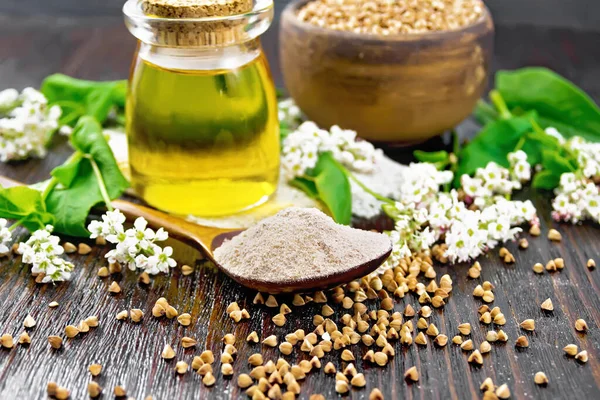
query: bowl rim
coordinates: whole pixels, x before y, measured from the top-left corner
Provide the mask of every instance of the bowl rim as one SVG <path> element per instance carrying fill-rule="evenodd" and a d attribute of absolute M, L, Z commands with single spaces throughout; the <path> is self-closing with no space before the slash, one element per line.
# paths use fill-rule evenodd
<path fill-rule="evenodd" d="M 305 4 L 315 0 L 294 0 L 287 4 L 282 13 L 281 20 L 281 24 L 289 22 L 300 29 L 311 30 L 318 34 L 336 36 L 342 39 L 352 40 L 402 42 L 425 40 L 447 39 L 461 36 L 466 33 L 484 28 L 489 24 L 489 28 L 493 29 L 494 25 L 492 15 L 486 4 L 482 2 L 483 8 L 483 12 L 480 18 L 473 23 L 454 30 L 425 32 L 406 34 L 382 35 L 358 33 L 321 27 L 298 19 L 295 14 L 298 9 Z"/>

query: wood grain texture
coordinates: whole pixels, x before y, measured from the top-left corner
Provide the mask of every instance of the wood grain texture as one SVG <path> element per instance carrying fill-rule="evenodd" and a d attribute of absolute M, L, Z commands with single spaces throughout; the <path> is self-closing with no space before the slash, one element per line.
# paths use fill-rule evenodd
<path fill-rule="evenodd" d="M 179 261 L 197 266 L 193 275 L 183 276 L 178 268 L 170 276 L 157 276 L 147 288 L 137 283 L 136 273 L 128 272 L 100 280 L 95 273 L 105 262 L 106 247 L 95 247 L 90 255 L 69 257 L 76 265 L 72 281 L 54 286 L 35 284 L 19 257 L 8 257 L 0 263 L 0 333 L 20 334 L 25 315 L 30 313 L 38 322 L 30 331 L 32 345 L 0 351 L 0 399 L 44 399 L 46 382 L 53 381 L 71 390 L 73 399 L 87 398 L 86 387 L 91 378 L 86 368 L 94 362 L 104 365 L 104 372 L 95 380 L 106 389 L 103 398 L 111 398 L 115 384 L 126 386 L 129 395 L 140 400 L 151 393 L 155 399 L 214 399 L 245 398 L 235 384 L 237 373 L 248 372 L 247 356 L 262 349 L 266 360 L 279 358 L 279 350 L 247 345 L 243 340 L 250 331 L 257 330 L 262 338 L 274 333 L 279 337 L 299 327 L 310 331 L 318 304 L 294 309 L 284 328 L 275 327 L 270 320 L 277 311 L 252 305 L 253 295 L 204 262 L 196 252 L 176 243 Z M 471 322 L 474 342 L 479 345 L 490 328 L 478 323 L 477 308 L 481 303 L 470 294 L 479 281 L 488 280 L 496 285 L 494 305 L 501 307 L 507 319 L 508 344 L 494 344 L 480 368 L 467 364 L 467 354 L 452 344 L 444 348 L 412 346 L 408 348 L 395 344 L 396 356 L 386 368 L 373 367 L 358 360 L 357 368 L 367 376 L 367 388 L 352 391 L 349 398 L 365 399 L 372 388 L 379 387 L 387 399 L 457 399 L 480 398 L 479 385 L 488 376 L 498 384 L 507 383 L 515 399 L 600 398 L 600 270 L 590 271 L 584 265 L 590 256 L 600 261 L 600 231 L 597 226 L 558 226 L 564 241 L 554 245 L 543 236 L 530 239 L 529 250 L 518 250 L 515 244 L 508 244 L 518 263 L 508 266 L 499 261 L 496 251 L 481 259 L 483 270 L 480 280 L 467 279 L 468 265 L 437 267 L 438 277 L 447 272 L 454 280 L 454 290 L 444 311 L 435 311 L 430 320 L 451 338 L 460 323 Z M 4 87 L 38 85 L 44 76 L 59 71 L 86 78 L 107 79 L 125 77 L 134 43 L 118 19 L 93 19 L 52 25 L 45 21 L 8 22 L 0 27 L 0 85 Z M 534 64 L 549 65 L 588 90 L 596 99 L 600 98 L 600 56 L 594 50 L 600 34 L 498 27 L 497 67 L 512 67 Z M 191 361 L 205 346 L 220 355 L 222 336 L 234 332 L 238 338 L 234 380 L 224 379 L 218 372 L 215 387 L 206 389 L 194 372 L 178 377 L 173 370 L 176 360 Z M 71 150 L 59 139 L 46 159 L 0 166 L 0 173 L 25 182 L 35 182 L 46 178 L 49 170 L 67 158 Z M 98 314 L 101 326 L 66 342 L 62 350 L 52 351 L 45 340 L 49 334 L 63 335 L 64 326 Z M 162 295 L 181 312 L 192 313 L 193 325 L 183 329 L 175 321 L 150 317 L 153 303 Z M 303 400 L 313 393 L 322 393 L 328 399 L 335 399 L 334 377 L 312 372 L 301 386 Z M 559 256 L 565 258 L 566 269 L 552 274 L 534 275 L 530 266 Z M 549 220 L 549 195 L 527 191 L 524 196 L 534 198 L 545 231 L 554 224 Z M 232 300 L 249 309 L 252 319 L 235 325 L 224 310 Z M 590 353 L 590 360 L 585 366 L 563 355 L 562 346 L 573 342 Z M 138 307 L 147 313 L 142 324 L 114 320 L 119 311 Z M 264 39 L 277 77 L 276 32 L 272 29 Z M 422 375 L 418 384 L 406 384 L 401 377 L 406 368 L 416 365 Z M 525 318 L 534 318 L 537 328 L 534 333 L 523 333 L 517 324 Z M 537 387 L 533 381 L 534 373 L 542 369 L 551 381 L 548 387 Z M 159 357 L 165 343 L 176 348 L 177 358 L 168 362 Z M 200 344 L 197 349 L 183 349 L 179 342 L 183 335 L 197 338 Z M 403 310 L 408 303 L 418 308 L 417 298 L 410 295 L 396 302 L 395 310 Z M 589 334 L 576 333 L 573 322 L 583 317 L 590 326 Z M 521 333 L 529 337 L 530 347 L 524 350 L 514 348 L 514 341 Z M 115 297 L 108 294 L 106 288 L 116 279 L 124 291 Z M 556 310 L 546 315 L 539 306 L 546 298 L 552 298 Z M 323 359 L 341 367 L 339 352 L 333 351 Z M 284 359 L 295 362 L 308 357 L 297 349 Z M 461 135 L 469 136 L 475 131 L 472 122 L 460 126 Z M 356 358 L 367 352 L 363 346 L 353 346 Z M 395 149 L 389 153 L 403 160 L 407 152 Z M 443 139 L 427 143 L 432 148 L 443 146 Z M 47 304 L 58 300 L 59 308 L 49 309 Z M 17 239 L 24 240 L 27 234 L 18 230 Z M 335 305 L 337 320 L 344 313 Z M 378 302 L 368 301 L 369 308 L 375 308 Z M 213 369 L 220 371 L 218 360 Z"/>

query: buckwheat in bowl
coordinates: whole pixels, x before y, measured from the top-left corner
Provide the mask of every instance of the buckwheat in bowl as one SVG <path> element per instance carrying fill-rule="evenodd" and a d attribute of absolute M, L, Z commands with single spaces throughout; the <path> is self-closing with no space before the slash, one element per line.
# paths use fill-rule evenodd
<path fill-rule="evenodd" d="M 370 1 L 346 0 L 297 0 L 288 5 L 282 15 L 280 34 L 280 52 L 282 69 L 286 86 L 290 94 L 308 118 L 325 128 L 336 124 L 345 128 L 356 130 L 361 137 L 375 142 L 398 143 L 413 143 L 425 140 L 452 128 L 468 116 L 485 88 L 492 58 L 494 29 L 491 15 L 481 0 L 376 0 Z"/>

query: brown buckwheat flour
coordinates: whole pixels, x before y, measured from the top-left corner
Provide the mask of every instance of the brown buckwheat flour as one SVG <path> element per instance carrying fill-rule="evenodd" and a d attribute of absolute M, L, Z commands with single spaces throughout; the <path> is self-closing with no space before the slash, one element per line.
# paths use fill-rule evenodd
<path fill-rule="evenodd" d="M 381 256 L 392 246 L 389 238 L 383 234 L 365 231 L 337 224 L 331 218 L 315 208 L 302 208 L 292 207 L 281 211 L 274 216 L 264 219 L 244 232 L 225 243 L 214 252 L 215 260 L 233 274 L 244 278 L 248 278 L 270 283 L 278 283 L 302 280 L 308 280 L 341 272 Z"/>

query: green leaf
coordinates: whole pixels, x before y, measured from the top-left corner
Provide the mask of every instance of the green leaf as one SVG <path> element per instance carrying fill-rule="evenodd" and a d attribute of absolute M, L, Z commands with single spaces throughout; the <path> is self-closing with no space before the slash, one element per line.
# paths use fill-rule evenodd
<path fill-rule="evenodd" d="M 129 187 L 129 183 L 122 174 L 115 159 L 111 149 L 106 140 L 103 133 L 102 128 L 98 122 L 90 117 L 83 117 L 72 134 L 70 140 L 73 147 L 82 153 L 91 156 L 97 164 L 107 185 L 107 190 L 112 200 L 118 197 Z"/>
<path fill-rule="evenodd" d="M 320 154 L 316 166 L 311 170 L 307 171 L 305 177 L 297 178 L 290 182 L 290 184 L 302 190 L 311 197 L 320 200 L 328 209 L 331 215 L 336 222 L 347 225 L 351 224 L 352 210 L 352 200 L 350 182 L 345 168 L 334 159 L 330 152 Z"/>
<path fill-rule="evenodd" d="M 103 200 L 99 190 L 97 181 L 93 173 L 89 160 L 84 160 L 79 167 L 79 173 L 71 183 L 71 187 L 58 186 L 52 190 L 46 200 L 47 209 L 56 217 L 55 228 L 56 232 L 73 236 L 88 237 L 89 233 L 86 227 L 87 218 L 92 207 L 103 202 Z"/>
<path fill-rule="evenodd" d="M 543 127 L 554 126 L 564 135 L 568 137 L 578 135 L 592 141 L 600 141 L 600 108 L 585 92 L 569 81 L 552 71 L 545 68 L 534 67 L 521 69 L 514 71 L 499 71 L 496 75 L 496 87 L 510 108 L 520 108 L 524 110 L 535 110 L 539 115 L 539 120 Z"/>
<path fill-rule="evenodd" d="M 86 219 L 92 207 L 103 202 L 103 198 L 99 186 L 99 182 L 94 172 L 89 158 L 93 159 L 98 166 L 107 189 L 108 194 L 111 199 L 118 198 L 130 184 L 123 176 L 118 167 L 111 150 L 103 135 L 101 125 L 91 117 L 86 116 L 81 118 L 71 136 L 71 144 L 82 155 L 73 158 L 63 165 L 53 170 L 52 175 L 62 184 L 57 186 L 51 191 L 46 200 L 47 209 L 56 216 L 55 231 L 74 236 L 88 236 L 89 233 L 86 228 Z"/>
<path fill-rule="evenodd" d="M 568 172 L 572 172 L 575 170 L 572 166 L 567 158 L 563 156 L 556 152 L 548 150 L 542 150 L 542 164 L 544 168 L 559 176 L 563 173 Z"/>
<path fill-rule="evenodd" d="M 299 177 L 289 182 L 290 185 L 297 188 L 301 190 L 305 193 L 310 197 L 315 199 L 319 199 L 319 194 L 314 181 L 305 178 Z"/>
<path fill-rule="evenodd" d="M 352 213 L 352 199 L 350 183 L 348 177 L 343 168 L 333 157 L 331 153 L 327 152 L 320 155 L 316 165 L 312 172 L 312 174 L 320 199 L 326 205 L 335 221 L 341 224 L 348 225 L 351 223 Z"/>
<path fill-rule="evenodd" d="M 290 127 L 286 122 L 280 121 L 279 130 L 280 128 L 280 142 L 282 146 L 283 144 L 284 139 L 293 131 L 290 128 Z"/>
<path fill-rule="evenodd" d="M 55 220 L 54 216 L 46 210 L 46 206 L 39 191 L 26 186 L 19 186 L 8 188 L 0 188 L 0 217 L 19 221 L 25 227 L 32 232 L 38 229 L 44 228 L 48 224 L 54 224 Z"/>
<path fill-rule="evenodd" d="M 87 94 L 85 101 L 86 111 L 85 115 L 91 116 L 100 122 L 104 122 L 107 118 L 110 112 L 115 106 L 113 99 L 113 91 L 116 86 L 112 85 L 111 86 L 94 88 Z"/>
<path fill-rule="evenodd" d="M 126 100 L 126 95 L 127 85 L 126 81 L 113 81 L 99 82 L 76 79 L 62 74 L 55 74 L 47 77 L 43 82 L 41 87 L 41 91 L 46 97 L 51 105 L 59 105 L 64 110 L 60 122 L 74 127 L 79 118 L 84 115 L 94 116 L 101 124 L 106 120 L 110 112 L 115 108 L 124 108 Z"/>
<path fill-rule="evenodd" d="M 119 108 L 124 109 L 126 104 L 126 100 L 128 88 L 128 80 L 119 80 L 117 81 L 113 81 L 114 87 L 112 93 L 112 99 L 113 103 L 117 105 Z"/>
<path fill-rule="evenodd" d="M 541 153 L 541 163 L 545 170 L 543 170 L 534 175 L 532 182 L 533 188 L 550 190 L 555 188 L 559 185 L 561 174 L 574 171 L 575 169 L 568 158 L 560 154 L 559 151 L 550 149 L 543 149 Z"/>
<path fill-rule="evenodd" d="M 434 164 L 447 164 L 449 159 L 449 155 L 447 151 L 426 152 L 420 150 L 416 150 L 412 153 L 416 159 L 421 162 L 426 162 Z"/>
<path fill-rule="evenodd" d="M 457 188 L 460 184 L 460 177 L 464 174 L 472 175 L 478 168 L 482 168 L 492 161 L 504 167 L 508 167 L 509 163 L 507 159 L 507 155 L 514 150 L 518 142 L 527 132 L 532 130 L 531 119 L 535 117 L 535 113 L 531 113 L 523 116 L 499 120 L 492 122 L 484 127 L 482 131 L 467 145 L 460 151 L 458 167 L 454 179 L 454 184 Z"/>
<path fill-rule="evenodd" d="M 560 179 L 560 175 L 557 175 L 553 172 L 549 170 L 544 170 L 535 174 L 532 181 L 532 185 L 534 188 L 541 189 L 551 190 L 555 188 L 559 185 Z"/>
<path fill-rule="evenodd" d="M 479 100 L 477 103 L 475 108 L 473 112 L 473 115 L 478 122 L 483 125 L 496 121 L 500 118 L 498 113 L 494 106 L 487 102 L 483 100 Z"/>
<path fill-rule="evenodd" d="M 527 161 L 532 165 L 541 164 L 542 160 L 542 153 L 544 149 L 559 151 L 560 148 L 557 140 L 551 136 L 545 135 L 539 135 L 532 133 L 528 133 L 524 143 L 522 149 L 527 155 Z"/>
<path fill-rule="evenodd" d="M 72 182 L 76 177 L 78 173 L 81 160 L 84 155 L 78 152 L 74 154 L 73 158 L 69 160 L 62 165 L 55 168 L 51 171 L 51 175 L 56 178 L 57 178 L 58 182 L 67 187 L 71 186 Z"/>

